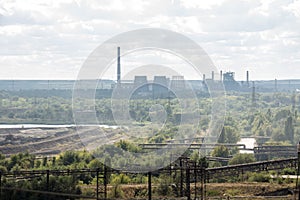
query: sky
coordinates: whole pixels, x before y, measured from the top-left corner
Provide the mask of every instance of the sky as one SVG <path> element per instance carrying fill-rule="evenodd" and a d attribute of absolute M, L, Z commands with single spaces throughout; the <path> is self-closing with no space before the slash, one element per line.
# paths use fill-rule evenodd
<path fill-rule="evenodd" d="M 153 0 L 149 1 L 137 0 L 91 0 L 87 1 L 81 0 L 0 0 L 0 79 L 76 79 L 80 69 L 85 61 L 92 51 L 105 41 L 116 35 L 129 31 L 144 28 L 162 28 L 180 33 L 191 39 L 204 49 L 219 70 L 235 72 L 236 79 L 244 80 L 248 69 L 251 80 L 296 79 L 300 79 L 300 0 L 211 0 L 207 1 L 183 0 Z M 107 78 L 115 79 L 114 74 L 107 74 Z M 141 65 L 150 65 L 148 61 Z"/>

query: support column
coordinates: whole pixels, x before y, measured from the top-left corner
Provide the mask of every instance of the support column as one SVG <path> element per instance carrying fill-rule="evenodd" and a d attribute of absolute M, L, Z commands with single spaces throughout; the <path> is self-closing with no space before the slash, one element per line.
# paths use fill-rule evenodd
<path fill-rule="evenodd" d="M 97 168 L 96 175 L 96 196 L 97 200 L 99 200 L 99 168 Z"/>
<path fill-rule="evenodd" d="M 49 191 L 49 177 L 50 173 L 48 169 L 47 171 L 46 178 L 46 190 Z M 47 195 L 46 199 L 49 199 L 49 196 Z"/>
<path fill-rule="evenodd" d="M 0 200 L 2 197 L 2 172 L 0 170 Z"/>
<path fill-rule="evenodd" d="M 190 170 L 188 166 L 186 168 L 186 192 L 187 200 L 191 200 L 190 187 Z"/>
<path fill-rule="evenodd" d="M 148 172 L 148 200 L 151 200 L 152 198 L 151 183 L 151 172 Z"/>
<path fill-rule="evenodd" d="M 183 162 L 181 157 L 180 160 L 180 197 L 183 197 L 184 193 L 183 195 Z"/>
<path fill-rule="evenodd" d="M 108 179 L 108 175 L 107 175 L 108 173 L 108 169 L 106 165 L 104 167 L 104 198 L 107 199 L 107 191 Z"/>

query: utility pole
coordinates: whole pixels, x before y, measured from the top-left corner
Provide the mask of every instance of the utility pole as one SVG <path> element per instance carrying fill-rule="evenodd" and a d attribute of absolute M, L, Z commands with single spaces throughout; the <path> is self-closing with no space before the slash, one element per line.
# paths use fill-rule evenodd
<path fill-rule="evenodd" d="M 253 80 L 252 85 L 252 107 L 255 107 L 256 105 L 256 99 L 255 88 L 255 84 Z"/>
<path fill-rule="evenodd" d="M 295 113 L 296 103 L 296 95 L 294 91 L 292 94 L 292 101 L 291 99 L 292 103 L 292 111 L 294 112 L 293 115 Z"/>
<path fill-rule="evenodd" d="M 121 84 L 121 69 L 120 54 L 120 47 L 117 47 L 117 83 L 120 84 Z"/>

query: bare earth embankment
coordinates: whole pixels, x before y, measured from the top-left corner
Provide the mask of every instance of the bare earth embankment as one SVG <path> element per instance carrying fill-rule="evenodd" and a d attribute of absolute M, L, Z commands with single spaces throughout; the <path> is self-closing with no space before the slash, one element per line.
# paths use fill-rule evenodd
<path fill-rule="evenodd" d="M 0 152 L 7 156 L 21 152 L 28 152 L 32 154 L 39 155 L 54 155 L 69 150 L 79 150 L 84 148 L 87 144 L 96 147 L 102 142 L 104 138 L 112 142 L 120 139 L 124 136 L 121 135 L 121 130 L 117 129 L 109 129 L 97 127 L 82 127 L 78 128 L 72 127 L 70 128 L 28 128 L 0 129 Z"/>

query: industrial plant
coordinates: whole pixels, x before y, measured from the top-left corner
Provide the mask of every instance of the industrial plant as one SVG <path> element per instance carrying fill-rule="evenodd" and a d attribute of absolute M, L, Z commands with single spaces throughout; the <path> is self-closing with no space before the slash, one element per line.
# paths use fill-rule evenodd
<path fill-rule="evenodd" d="M 155 75 L 152 80 L 148 79 L 147 74 L 143 75 L 134 76 L 133 80 L 126 80 L 122 79 L 121 57 L 120 54 L 121 48 L 117 47 L 117 80 L 102 79 L 96 80 L 98 83 L 94 89 L 99 92 L 103 91 L 108 98 L 116 88 L 119 92 L 129 92 L 141 97 L 164 98 L 172 96 L 172 94 L 187 90 L 193 90 L 198 95 L 202 95 L 206 93 L 209 93 L 208 88 L 213 87 L 222 87 L 228 92 L 232 91 L 239 92 L 253 92 L 254 90 L 257 92 L 300 92 L 300 80 L 263 80 L 259 81 L 250 80 L 250 72 L 246 70 L 245 79 L 241 81 L 235 80 L 235 72 L 229 71 L 225 72 L 221 70 L 217 73 L 213 71 L 209 74 L 202 74 L 202 77 L 197 80 L 188 80 L 182 75 L 171 76 Z M 14 91 L 35 90 L 72 90 L 76 80 L 0 80 L 0 90 Z M 93 83 L 95 80 L 91 80 Z"/>

